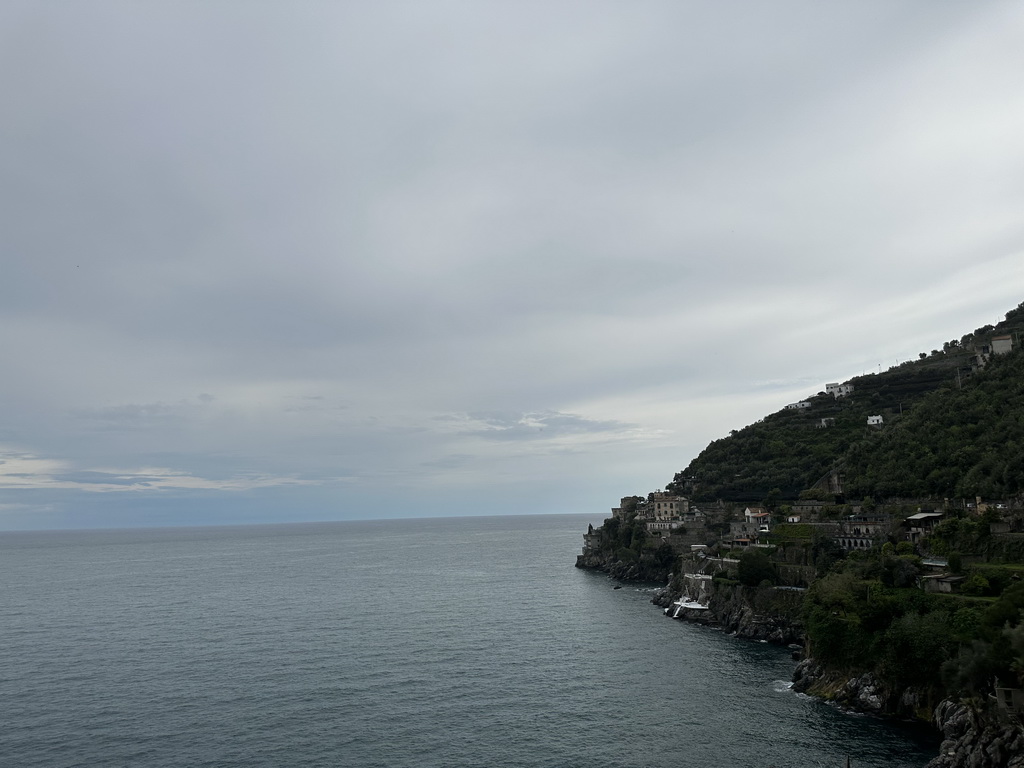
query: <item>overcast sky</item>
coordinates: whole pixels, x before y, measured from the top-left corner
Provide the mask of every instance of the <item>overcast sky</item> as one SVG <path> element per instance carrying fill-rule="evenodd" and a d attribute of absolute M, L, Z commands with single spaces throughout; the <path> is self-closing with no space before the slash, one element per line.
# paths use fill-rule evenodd
<path fill-rule="evenodd" d="M 0 529 L 233 523 L 495 513 L 606 512 L 622 496 L 661 488 L 709 442 L 834 382 L 887 367 L 992 322 L 1024 299 L 1024 5 L 1013 2 L 656 2 L 438 2 L 143 2 L 6 0 L 0 17 Z"/>

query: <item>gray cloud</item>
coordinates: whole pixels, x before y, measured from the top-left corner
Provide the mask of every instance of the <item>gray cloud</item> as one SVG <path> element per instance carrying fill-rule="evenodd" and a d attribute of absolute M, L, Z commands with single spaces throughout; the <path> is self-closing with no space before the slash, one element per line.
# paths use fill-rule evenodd
<path fill-rule="evenodd" d="M 0 437 L 10 457 L 0 481 L 0 528 L 45 509 L 45 525 L 75 525 L 75 510 L 96 494 L 143 499 L 190 493 L 180 520 L 307 518 L 481 511 L 477 498 L 489 493 L 497 511 L 593 511 L 624 494 L 658 487 L 708 442 L 832 381 L 887 365 L 989 322 L 1024 298 L 1024 227 L 1020 220 L 1024 111 L 1018 102 L 1024 11 L 999 2 L 937 5 L 921 0 L 848 4 L 561 3 L 191 4 L 100 1 L 85 5 L 12 2 L 0 7 L 0 83 L 8 116 L 0 125 L 0 350 L 7 364 L 0 400 Z M 94 505 L 87 524 L 133 523 L 128 504 L 108 517 Z M 175 521 L 173 506 L 159 507 L 161 524 Z"/>
<path fill-rule="evenodd" d="M 481 428 L 467 430 L 466 434 L 497 440 L 526 440 L 549 439 L 568 435 L 619 432 L 636 426 L 609 420 L 603 421 L 589 420 L 576 415 L 553 412 L 516 414 L 498 413 L 468 413 L 469 420 L 482 424 Z"/>

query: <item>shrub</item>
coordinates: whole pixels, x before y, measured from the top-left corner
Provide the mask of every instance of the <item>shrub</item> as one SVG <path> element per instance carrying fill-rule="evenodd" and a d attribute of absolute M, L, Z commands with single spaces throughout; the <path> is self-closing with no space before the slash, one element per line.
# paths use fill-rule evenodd
<path fill-rule="evenodd" d="M 738 578 L 741 583 L 748 586 L 756 586 L 767 580 L 771 584 L 777 583 L 778 577 L 776 568 L 767 555 L 759 549 L 751 549 L 744 552 L 739 559 L 738 572 Z"/>

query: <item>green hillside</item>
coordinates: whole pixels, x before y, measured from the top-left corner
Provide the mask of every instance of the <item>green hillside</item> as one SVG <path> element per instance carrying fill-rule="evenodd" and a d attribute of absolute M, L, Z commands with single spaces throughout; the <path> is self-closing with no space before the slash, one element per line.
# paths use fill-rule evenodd
<path fill-rule="evenodd" d="M 667 488 L 699 500 L 758 501 L 770 498 L 794 499 L 816 487 L 831 491 L 827 479 L 830 473 L 841 479 L 841 490 L 850 498 L 968 497 L 1006 498 L 1024 491 L 1024 362 L 1020 339 L 1024 336 L 1024 302 L 994 326 L 986 326 L 887 371 L 850 379 L 854 392 L 838 399 L 823 392 L 806 399 L 810 407 L 782 410 L 710 444 Z M 992 355 L 982 369 L 976 364 L 977 356 L 988 348 L 994 336 L 1011 335 L 1014 349 L 1006 355 Z M 868 416 L 883 416 L 882 426 L 867 426 Z"/>

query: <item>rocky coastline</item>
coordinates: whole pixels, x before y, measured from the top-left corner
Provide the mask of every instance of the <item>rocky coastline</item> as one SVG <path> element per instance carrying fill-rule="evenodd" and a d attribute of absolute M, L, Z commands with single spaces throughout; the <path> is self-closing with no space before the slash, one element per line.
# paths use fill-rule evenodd
<path fill-rule="evenodd" d="M 577 556 L 576 567 L 591 570 L 596 570 L 607 574 L 613 578 L 623 581 L 634 582 L 666 583 L 670 580 L 672 575 L 667 567 L 651 558 L 644 558 L 634 561 L 624 561 L 617 558 L 611 558 L 599 551 L 582 554 Z"/>
<path fill-rule="evenodd" d="M 945 699 L 936 703 L 929 700 L 927 691 L 914 688 L 894 689 L 872 673 L 855 674 L 826 668 L 812 658 L 802 658 L 802 650 L 794 650 L 794 658 L 799 660 L 793 675 L 793 690 L 828 701 L 844 709 L 877 716 L 931 723 L 943 737 L 939 753 L 925 768 L 1024 768 L 1024 727 L 1001 716 L 991 702 L 971 702 Z M 802 592 L 771 587 L 748 587 L 727 581 L 709 582 L 705 609 L 679 607 L 677 603 L 683 593 L 679 579 L 639 563 L 608 562 L 599 558 L 590 566 L 581 555 L 577 567 L 598 569 L 622 581 L 657 581 L 660 574 L 667 585 L 654 595 L 652 603 L 664 609 L 671 618 L 716 627 L 742 638 L 773 643 L 803 650 L 805 643 L 801 614 Z"/>
<path fill-rule="evenodd" d="M 717 627 L 738 637 L 784 645 L 802 645 L 804 640 L 803 625 L 799 618 L 802 593 L 773 587 L 747 587 L 738 584 L 709 582 L 706 609 L 681 608 L 677 611 L 671 607 L 682 594 L 680 589 L 671 585 L 657 592 L 651 602 L 669 611 L 671 618 Z"/>
<path fill-rule="evenodd" d="M 944 700 L 935 709 L 934 724 L 944 734 L 939 756 L 930 762 L 926 768 L 1024 768 L 1024 731 L 1019 724 L 1002 719 L 991 706 Z"/>

